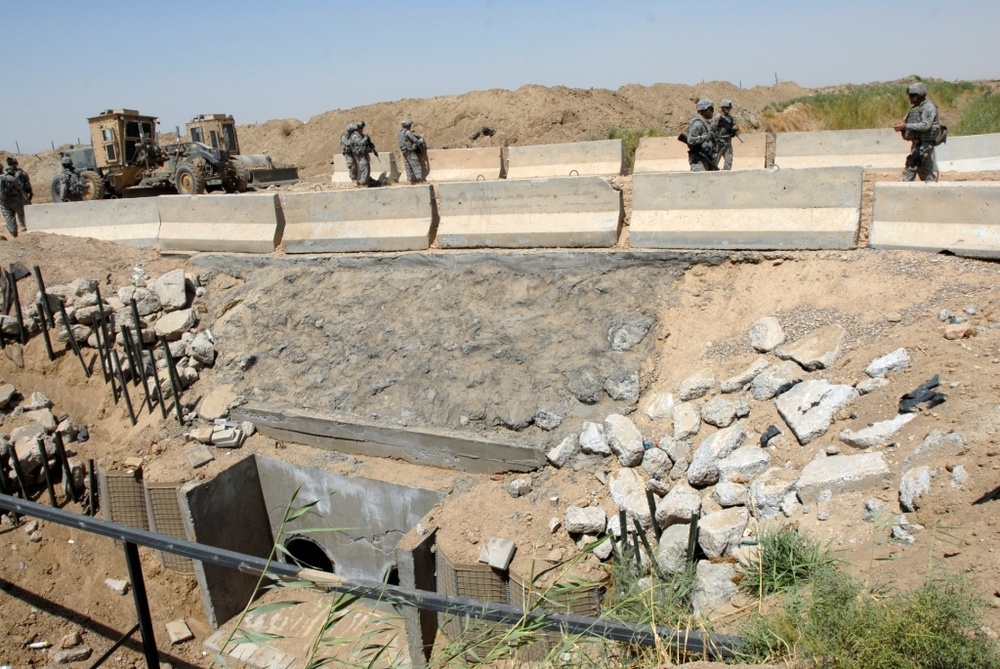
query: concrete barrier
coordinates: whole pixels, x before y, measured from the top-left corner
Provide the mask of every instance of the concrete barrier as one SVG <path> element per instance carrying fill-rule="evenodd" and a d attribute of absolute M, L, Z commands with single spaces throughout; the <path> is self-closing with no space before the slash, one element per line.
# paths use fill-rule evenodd
<path fill-rule="evenodd" d="M 287 193 L 280 195 L 285 224 L 281 245 L 287 253 L 356 252 L 422 250 L 429 248 L 432 219 L 432 194 L 430 185 L 416 185 L 407 187 L 362 189 L 334 191 Z"/>
<path fill-rule="evenodd" d="M 436 182 L 457 181 L 479 181 L 500 179 L 502 175 L 502 157 L 500 147 L 484 147 L 482 148 L 452 149 L 429 150 L 426 152 L 425 177 L 428 181 Z M 399 181 L 409 182 L 404 173 Z"/>
<path fill-rule="evenodd" d="M 194 196 L 176 195 L 156 197 L 160 216 L 159 243 L 166 250 L 272 253 L 281 238 L 282 221 L 277 194 L 257 194 L 243 193 L 230 195 L 198 195 Z"/>
<path fill-rule="evenodd" d="M 623 167 L 622 140 L 603 140 L 598 141 L 543 145 L 513 146 L 508 147 L 508 163 L 506 175 L 508 179 L 531 179 L 566 176 L 602 176 L 622 174 Z"/>
<path fill-rule="evenodd" d="M 1000 182 L 891 183 L 880 182 L 875 185 L 873 221 L 868 243 L 872 248 L 920 250 L 934 252 L 947 251 L 963 256 L 1000 259 Z"/>
<path fill-rule="evenodd" d="M 389 150 L 380 154 L 378 159 L 374 155 L 370 155 L 370 178 L 384 185 L 399 181 L 400 174 L 396 161 L 394 153 Z M 340 153 L 335 153 L 333 159 L 333 174 L 330 181 L 335 185 L 342 186 L 354 186 L 355 182 L 350 177 L 344 156 Z"/>
<path fill-rule="evenodd" d="M 782 168 L 812 168 L 842 166 L 856 166 L 874 169 L 903 169 L 906 156 L 910 150 L 910 143 L 902 140 L 900 134 L 890 129 L 777 133 L 776 138 L 774 164 Z"/>
<path fill-rule="evenodd" d="M 691 170 L 688 160 L 687 145 L 679 141 L 674 137 L 645 137 L 640 140 L 632 173 L 683 172 Z M 765 168 L 766 154 L 766 133 L 761 133 L 740 135 L 742 143 L 737 139 L 733 139 L 733 170 L 760 169 Z"/>
<path fill-rule="evenodd" d="M 610 247 L 616 243 L 622 219 L 622 196 L 601 177 L 569 178 L 513 181 L 447 183 L 439 185 L 440 213 L 437 240 L 442 248 L 467 248 L 490 247 L 513 248 L 566 247 Z"/>
<path fill-rule="evenodd" d="M 160 224 L 159 210 L 155 198 L 136 198 L 32 205 L 26 208 L 26 223 L 29 230 L 78 237 L 88 237 L 133 246 L 153 246 L 157 244 Z"/>
<path fill-rule="evenodd" d="M 940 171 L 972 172 L 981 171 L 995 171 L 1000 170 L 1000 134 L 984 134 L 980 135 L 950 137 L 947 142 L 936 148 L 936 160 Z"/>
<path fill-rule="evenodd" d="M 855 247 L 860 215 L 862 168 L 838 167 L 818 169 L 753 170 L 734 172 L 640 174 L 633 177 L 633 209 L 629 229 L 631 247 L 685 249 L 847 249 Z"/>

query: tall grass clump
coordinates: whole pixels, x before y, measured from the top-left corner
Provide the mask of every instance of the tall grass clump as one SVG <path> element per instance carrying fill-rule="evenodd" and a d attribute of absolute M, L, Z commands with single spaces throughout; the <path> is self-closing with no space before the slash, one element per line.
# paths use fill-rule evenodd
<path fill-rule="evenodd" d="M 987 93 L 966 106 L 962 111 L 958 122 L 950 130 L 950 134 L 959 135 L 970 135 L 996 133 L 1000 133 L 1000 96 Z"/>
<path fill-rule="evenodd" d="M 759 537 L 757 548 L 753 555 L 739 564 L 746 577 L 741 583 L 744 590 L 761 598 L 779 592 L 809 584 L 821 571 L 833 569 L 837 559 L 819 541 L 804 534 L 795 526 L 783 526 L 765 532 Z"/>
<path fill-rule="evenodd" d="M 742 632 L 746 642 L 743 649 L 751 659 L 772 661 L 791 657 L 803 665 L 833 669 L 894 669 L 904 667 L 919 669 L 995 669 L 1000 666 L 1000 657 L 996 644 L 980 632 L 984 606 L 965 579 L 957 577 L 928 580 L 923 586 L 909 593 L 897 593 L 861 584 L 848 575 L 834 570 L 819 571 L 808 590 L 789 593 L 778 610 L 756 615 Z"/>
<path fill-rule="evenodd" d="M 607 140 L 621 139 L 623 144 L 623 160 L 626 174 L 631 174 L 634 168 L 635 156 L 639 143 L 643 137 L 659 137 L 663 134 L 657 129 L 637 130 L 613 128 L 607 132 Z"/>

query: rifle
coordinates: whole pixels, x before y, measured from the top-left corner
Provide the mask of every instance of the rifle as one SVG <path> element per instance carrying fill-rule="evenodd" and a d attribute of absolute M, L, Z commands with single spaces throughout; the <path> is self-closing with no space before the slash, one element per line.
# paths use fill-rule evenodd
<path fill-rule="evenodd" d="M 370 137 L 371 136 L 366 136 L 367 144 L 368 148 L 373 155 L 380 161 L 379 154 L 376 149 Z"/>
<path fill-rule="evenodd" d="M 717 159 L 708 153 L 705 152 L 703 144 L 693 148 L 688 142 L 688 137 L 684 132 L 678 135 L 677 139 L 689 147 L 689 153 L 693 151 L 700 159 L 709 171 L 718 171 Z"/>

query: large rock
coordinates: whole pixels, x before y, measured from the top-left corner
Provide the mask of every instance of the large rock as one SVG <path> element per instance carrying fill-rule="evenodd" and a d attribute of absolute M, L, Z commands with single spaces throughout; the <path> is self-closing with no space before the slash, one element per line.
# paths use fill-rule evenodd
<path fill-rule="evenodd" d="M 700 413 L 702 420 L 706 423 L 716 427 L 722 428 L 729 427 L 737 417 L 746 417 L 750 411 L 749 403 L 744 400 L 729 400 L 717 395 L 702 405 Z"/>
<path fill-rule="evenodd" d="M 685 440 L 690 437 L 696 435 L 700 429 L 701 421 L 700 411 L 697 405 L 690 402 L 686 402 L 677 405 L 674 410 L 673 417 L 673 435 L 676 440 Z"/>
<path fill-rule="evenodd" d="M 730 454 L 717 462 L 720 483 L 725 482 L 748 483 L 770 466 L 771 457 L 765 450 L 757 445 L 748 445 L 737 448 Z"/>
<path fill-rule="evenodd" d="M 168 312 L 182 309 L 187 306 L 187 295 L 185 275 L 183 269 L 175 269 L 163 275 L 148 285 L 149 290 L 155 294 L 159 301 L 163 310 Z"/>
<path fill-rule="evenodd" d="M 965 450 L 965 441 L 959 433 L 953 431 L 944 433 L 936 429 L 931 431 L 921 444 L 910 454 L 905 458 L 902 464 L 903 469 L 927 463 L 934 459 L 942 457 L 952 458 L 957 456 Z"/>
<path fill-rule="evenodd" d="M 638 399 L 640 391 L 639 380 L 639 375 L 637 371 L 621 366 L 613 371 L 605 380 L 603 387 L 608 396 L 617 401 L 633 402 Z"/>
<path fill-rule="evenodd" d="M 574 435 L 564 437 L 561 441 L 546 452 L 546 456 L 549 462 L 555 467 L 560 468 L 564 466 L 579 450 L 579 439 Z"/>
<path fill-rule="evenodd" d="M 583 428 L 578 439 L 580 447 L 584 453 L 593 454 L 604 456 L 613 454 L 607 443 L 603 425 L 599 423 L 587 421 L 583 424 Z"/>
<path fill-rule="evenodd" d="M 692 486 L 701 487 L 715 484 L 719 479 L 718 461 L 728 456 L 740 446 L 744 437 L 744 432 L 742 426 L 738 424 L 714 433 L 701 442 L 696 450 L 687 471 L 687 479 Z"/>
<path fill-rule="evenodd" d="M 163 336 L 172 341 L 180 339 L 181 335 L 191 329 L 197 322 L 197 317 L 192 309 L 184 309 L 165 314 L 157 320 L 154 326 L 157 335 Z"/>
<path fill-rule="evenodd" d="M 901 370 L 907 367 L 910 362 L 910 358 L 905 348 L 900 348 L 892 352 L 874 360 L 866 367 L 865 371 L 868 376 L 874 378 L 879 378 L 884 377 L 887 373 Z"/>
<path fill-rule="evenodd" d="M 834 385 L 822 379 L 803 381 L 777 398 L 776 405 L 779 413 L 796 436 L 800 444 L 804 445 L 824 434 L 829 427 L 835 414 L 859 396 L 856 389 L 847 385 Z"/>
<path fill-rule="evenodd" d="M 848 429 L 842 430 L 838 438 L 843 442 L 854 447 L 864 449 L 883 446 L 905 425 L 916 417 L 915 413 L 899 414 L 892 419 L 874 423 L 865 428 L 856 431 Z"/>
<path fill-rule="evenodd" d="M 799 477 L 798 472 L 780 467 L 771 467 L 760 475 L 751 483 L 748 493 L 748 505 L 756 517 L 765 518 L 776 516 L 780 511 L 787 495 L 795 490 Z"/>
<path fill-rule="evenodd" d="M 736 375 L 720 382 L 719 390 L 723 393 L 728 393 L 737 392 L 745 388 L 762 372 L 771 364 L 765 358 L 757 358 L 749 367 Z"/>
<path fill-rule="evenodd" d="M 690 524 L 680 523 L 668 527 L 664 530 L 659 540 L 656 558 L 657 566 L 665 573 L 678 573 L 684 571 L 687 565 L 687 552 L 690 530 Z"/>
<path fill-rule="evenodd" d="M 662 392 L 656 392 L 649 395 L 644 404 L 643 411 L 647 417 L 654 421 L 659 421 L 672 418 L 675 405 L 674 397 L 672 393 Z"/>
<path fill-rule="evenodd" d="M 629 517 L 637 519 L 644 529 L 652 527 L 652 515 L 642 482 L 634 470 L 623 468 L 611 473 L 608 478 L 608 484 L 609 492 L 613 500 L 621 510 L 625 510 Z"/>
<path fill-rule="evenodd" d="M 715 387 L 717 382 L 711 370 L 706 368 L 699 371 L 682 381 L 678 390 L 678 396 L 683 401 L 690 401 L 704 396 Z"/>
<path fill-rule="evenodd" d="M 130 307 L 130 302 L 133 298 L 136 303 L 136 308 L 140 317 L 154 314 L 161 310 L 161 304 L 155 293 L 146 288 L 130 286 L 125 286 L 118 291 L 118 296 L 122 303 Z"/>
<path fill-rule="evenodd" d="M 741 540 L 749 519 L 749 511 L 743 507 L 733 507 L 703 516 L 699 522 L 699 531 L 698 542 L 704 553 L 710 559 L 728 557 L 731 551 L 739 546 Z"/>
<path fill-rule="evenodd" d="M 791 362 L 786 361 L 778 364 L 769 366 L 756 375 L 750 384 L 750 394 L 755 400 L 762 401 L 768 400 L 783 394 L 802 380 L 802 371 L 799 366 Z"/>
<path fill-rule="evenodd" d="M 689 523 L 692 517 L 700 512 L 701 506 L 701 498 L 696 490 L 682 482 L 678 482 L 669 493 L 657 501 L 655 517 L 659 526 L 663 528 L 679 523 Z"/>
<path fill-rule="evenodd" d="M 877 451 L 853 455 L 838 455 L 814 459 L 804 467 L 797 483 L 799 497 L 805 503 L 814 503 L 822 491 L 828 489 L 836 493 L 882 489 L 892 475 L 882 453 Z"/>
<path fill-rule="evenodd" d="M 614 320 L 608 329 L 608 340 L 613 351 L 627 351 L 642 341 L 656 320 L 652 317 L 646 315 L 626 320 Z"/>
<path fill-rule="evenodd" d="M 641 463 L 644 453 L 642 435 L 633 422 L 628 418 L 620 414 L 611 414 L 605 419 L 604 428 L 605 436 L 612 451 L 616 454 L 621 465 L 625 467 L 634 467 Z"/>
<path fill-rule="evenodd" d="M 928 466 L 919 466 L 907 470 L 901 477 L 899 487 L 899 497 L 900 507 L 907 512 L 918 510 L 919 506 L 918 499 L 930 490 L 932 471 Z"/>
<path fill-rule="evenodd" d="M 589 534 L 598 535 L 604 532 L 606 525 L 606 515 L 602 507 L 589 506 L 587 507 L 571 507 L 567 508 L 565 518 L 565 527 L 567 531 L 572 534 Z"/>
<path fill-rule="evenodd" d="M 771 351 L 784 342 L 785 336 L 778 320 L 773 317 L 763 317 L 754 323 L 751 327 L 749 332 L 750 342 L 752 347 L 759 352 L 766 353 Z"/>
<path fill-rule="evenodd" d="M 712 488 L 711 498 L 718 504 L 724 508 L 740 506 L 745 506 L 747 502 L 748 489 L 746 485 L 733 482 L 721 481 Z"/>
<path fill-rule="evenodd" d="M 673 462 L 667 452 L 658 447 L 654 447 L 645 451 L 641 463 L 642 468 L 654 479 L 666 479 L 669 475 Z"/>
<path fill-rule="evenodd" d="M 707 560 L 698 561 L 696 569 L 696 581 L 692 591 L 691 599 L 695 616 L 706 616 L 714 609 L 727 605 L 738 592 L 738 588 L 735 582 L 737 575 L 735 566 L 730 563 L 713 563 Z"/>
<path fill-rule="evenodd" d="M 812 371 L 829 368 L 840 355 L 845 333 L 844 327 L 835 324 L 820 329 L 794 342 L 777 347 L 774 352 L 781 360 L 792 360 L 800 365 L 805 371 Z"/>
<path fill-rule="evenodd" d="M 187 344 L 187 352 L 193 359 L 204 365 L 209 366 L 214 364 L 216 352 L 214 344 L 205 332 L 200 332 Z"/>

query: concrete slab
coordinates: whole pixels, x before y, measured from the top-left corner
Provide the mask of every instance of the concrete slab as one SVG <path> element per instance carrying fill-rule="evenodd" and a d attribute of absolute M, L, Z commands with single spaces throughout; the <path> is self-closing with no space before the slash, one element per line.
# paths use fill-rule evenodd
<path fill-rule="evenodd" d="M 601 140 L 597 141 L 544 145 L 508 146 L 508 154 L 507 179 L 533 179 L 565 176 L 604 176 L 621 174 L 623 169 L 622 140 Z"/>
<path fill-rule="evenodd" d="M 633 170 L 633 174 L 665 172 L 686 172 L 691 170 L 688 160 L 687 145 L 679 141 L 674 137 L 645 137 L 640 140 Z M 733 141 L 733 170 L 760 169 L 765 168 L 766 152 L 766 133 L 753 133 L 740 136 L 742 143 L 737 139 Z"/>
<path fill-rule="evenodd" d="M 440 210 L 437 240 L 442 248 L 472 248 L 611 247 L 617 242 L 622 219 L 622 195 L 601 177 L 576 177 L 570 178 L 442 184 L 438 187 Z"/>
<path fill-rule="evenodd" d="M 813 168 L 843 166 L 856 166 L 874 169 L 902 169 L 911 144 L 901 139 L 901 134 L 890 129 L 862 130 L 777 133 L 776 138 L 774 164 L 782 168 Z"/>
<path fill-rule="evenodd" d="M 1000 134 L 984 134 L 980 135 L 949 137 L 946 143 L 936 148 L 936 159 L 939 171 L 971 172 L 1000 170 Z"/>
<path fill-rule="evenodd" d="M 283 223 L 276 194 L 260 194 L 243 193 L 230 195 L 177 195 L 156 197 L 161 222 L 158 241 L 162 248 L 172 250 L 265 253 L 273 252 L 281 238 Z"/>
<path fill-rule="evenodd" d="M 868 243 L 872 248 L 920 250 L 934 252 L 948 251 L 961 256 L 1000 259 L 1000 182 L 889 183 L 885 182 L 876 183 L 872 226 Z"/>
<path fill-rule="evenodd" d="M 387 151 L 380 154 L 377 160 L 374 155 L 370 156 L 370 177 L 376 181 L 387 185 L 399 181 L 400 173 L 394 152 Z M 333 156 L 333 172 L 331 180 L 334 185 L 355 187 L 355 185 L 349 174 L 345 158 L 342 154 L 338 153 Z"/>
<path fill-rule="evenodd" d="M 155 197 L 31 205 L 27 210 L 26 222 L 29 232 L 42 232 L 79 237 L 86 237 L 140 247 L 156 246 L 161 219 Z"/>
<path fill-rule="evenodd" d="M 281 204 L 285 222 L 282 246 L 286 253 L 358 252 L 422 250 L 429 248 L 432 219 L 433 194 L 429 185 L 414 185 L 403 188 L 378 188 L 315 192 L 286 193 L 281 195 Z"/>
<path fill-rule="evenodd" d="M 855 247 L 860 217 L 862 170 L 854 166 L 819 169 L 747 170 L 736 172 L 639 174 L 633 177 L 633 210 L 629 230 L 630 245 L 636 248 L 713 249 L 849 249 Z"/>
<path fill-rule="evenodd" d="M 461 181 L 488 181 L 500 179 L 502 175 L 502 156 L 500 147 L 485 147 L 481 148 L 428 150 L 425 179 L 432 182 Z M 409 182 L 404 173 L 400 178 L 400 182 Z"/>

